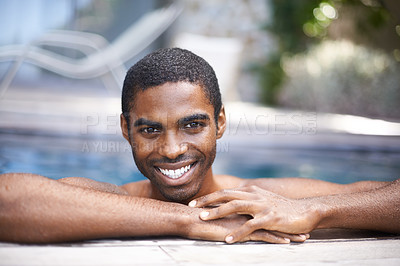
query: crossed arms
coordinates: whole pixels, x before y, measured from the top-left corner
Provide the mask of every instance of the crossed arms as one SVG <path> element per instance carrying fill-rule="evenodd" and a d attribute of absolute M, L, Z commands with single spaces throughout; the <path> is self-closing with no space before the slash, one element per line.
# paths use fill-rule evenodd
<path fill-rule="evenodd" d="M 290 234 L 308 233 L 317 228 L 342 228 L 365 229 L 400 233 L 400 179 L 388 184 L 374 183 L 354 184 L 345 186 L 343 190 L 349 190 L 349 186 L 353 186 L 352 190 L 356 192 L 295 199 L 289 199 L 256 186 L 214 192 L 189 203 L 190 206 L 199 207 L 224 203 L 218 207 L 203 211 L 200 215 L 201 219 L 207 221 L 224 217 L 231 214 L 237 213 L 250 215 L 252 218 L 226 236 L 225 241 L 231 243 L 242 241 L 245 237 L 258 230 L 269 230 L 283 232 Z M 364 191 L 365 187 L 370 189 Z"/>
<path fill-rule="evenodd" d="M 2 174 L 0 178 L 0 241 L 35 243 L 62 242 L 101 238 L 110 238 L 121 237 L 175 235 L 194 239 L 217 240 L 222 241 L 227 234 L 247 220 L 245 216 L 240 216 L 208 222 L 203 221 L 198 217 L 202 209 L 192 208 L 182 204 L 160 201 L 146 198 L 134 197 L 128 195 L 120 188 L 113 185 L 97 182 L 92 180 L 75 178 L 58 181 L 31 174 Z M 267 242 L 278 242 L 285 237 L 289 237 L 292 241 L 304 241 L 303 237 L 280 234 L 276 235 L 266 232 L 262 236 Z"/>
<path fill-rule="evenodd" d="M 94 181 L 84 182 L 79 185 L 49 179 L 41 176 L 29 174 L 2 174 L 0 178 L 0 241 L 37 243 L 42 242 L 54 242 L 117 237 L 175 235 L 189 238 L 233 242 L 239 241 L 258 240 L 275 243 L 287 243 L 291 241 L 303 241 L 308 237 L 307 233 L 316 228 L 336 227 L 370 229 L 394 232 L 400 232 L 400 201 L 399 197 L 400 185 L 399 180 L 389 183 L 376 183 L 365 186 L 343 186 L 344 194 L 297 199 L 293 199 L 275 194 L 258 186 L 216 192 L 196 200 L 195 208 L 181 204 L 131 196 L 119 187 Z M 227 203 L 212 209 L 201 208 L 218 203 Z M 204 211 L 208 212 L 208 216 L 199 216 Z M 324 182 L 317 186 L 332 186 Z M 308 180 L 300 181 L 295 182 L 311 182 Z"/>

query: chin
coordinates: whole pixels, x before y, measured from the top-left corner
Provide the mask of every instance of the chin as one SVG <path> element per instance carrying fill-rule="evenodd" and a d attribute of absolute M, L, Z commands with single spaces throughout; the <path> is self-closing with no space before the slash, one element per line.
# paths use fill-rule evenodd
<path fill-rule="evenodd" d="M 159 189 L 160 193 L 169 201 L 181 203 L 187 203 L 195 197 L 198 193 L 200 189 L 201 188 L 189 190 L 182 188 L 175 188 L 173 189 L 168 189 L 168 192 L 162 189 Z"/>

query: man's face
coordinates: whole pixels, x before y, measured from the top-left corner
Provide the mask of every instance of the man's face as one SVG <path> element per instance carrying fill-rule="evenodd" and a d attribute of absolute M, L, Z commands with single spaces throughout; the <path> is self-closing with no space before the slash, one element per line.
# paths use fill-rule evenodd
<path fill-rule="evenodd" d="M 167 200 L 179 202 L 186 202 L 198 195 L 202 189 L 202 185 L 213 178 L 211 167 L 216 154 L 216 139 L 222 136 L 225 126 L 225 117 L 223 108 L 218 118 L 218 129 L 214 117 L 214 107 L 207 98 L 201 86 L 185 82 L 176 83 L 167 83 L 138 92 L 135 99 L 135 103 L 130 114 L 130 133 L 127 132 L 126 123 L 122 122 L 124 136 L 130 142 L 137 167 L 151 182 Z"/>

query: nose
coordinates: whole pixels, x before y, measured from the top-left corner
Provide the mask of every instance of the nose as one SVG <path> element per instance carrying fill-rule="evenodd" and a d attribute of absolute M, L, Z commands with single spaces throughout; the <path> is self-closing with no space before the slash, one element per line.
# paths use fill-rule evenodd
<path fill-rule="evenodd" d="M 178 157 L 179 155 L 183 154 L 188 150 L 188 146 L 186 143 L 182 143 L 179 139 L 179 138 L 175 133 L 169 132 L 165 135 L 165 136 L 162 141 L 163 141 L 160 146 L 160 150 L 159 151 L 160 155 L 161 155 L 170 159 L 174 159 Z"/>

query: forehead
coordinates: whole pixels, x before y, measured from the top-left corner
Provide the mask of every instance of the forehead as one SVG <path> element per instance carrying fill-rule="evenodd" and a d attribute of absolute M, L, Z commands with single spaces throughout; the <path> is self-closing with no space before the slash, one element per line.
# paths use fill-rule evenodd
<path fill-rule="evenodd" d="M 196 113 L 207 113 L 212 118 L 215 109 L 206 96 L 203 88 L 199 85 L 187 82 L 169 82 L 161 85 L 149 88 L 143 91 L 139 91 L 135 96 L 135 101 L 130 114 L 137 118 L 145 118 L 157 121 L 169 117 L 180 117 Z"/>

